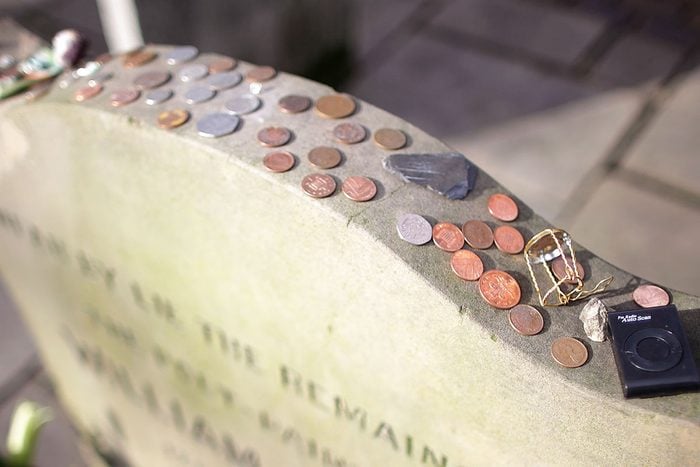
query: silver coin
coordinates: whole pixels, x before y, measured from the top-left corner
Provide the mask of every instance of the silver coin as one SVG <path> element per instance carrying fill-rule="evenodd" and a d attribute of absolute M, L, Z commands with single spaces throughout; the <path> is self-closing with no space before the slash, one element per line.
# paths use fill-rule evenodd
<path fill-rule="evenodd" d="M 186 92 L 184 96 L 185 100 L 188 104 L 197 104 L 205 102 L 210 100 L 216 95 L 216 91 L 214 91 L 206 87 L 202 86 L 198 86 L 192 88 Z"/>
<path fill-rule="evenodd" d="M 396 226 L 400 238 L 403 240 L 415 245 L 422 245 L 432 240 L 432 226 L 426 219 L 419 215 L 415 214 L 404 214 L 398 221 Z"/>
<path fill-rule="evenodd" d="M 191 60 L 198 56 L 199 52 L 197 48 L 193 46 L 182 46 L 172 49 L 166 56 L 166 63 L 169 65 L 174 65 L 190 61 Z"/>
<path fill-rule="evenodd" d="M 236 116 L 223 113 L 210 113 L 198 120 L 197 125 L 198 132 L 201 136 L 210 137 L 219 137 L 227 135 L 235 131 L 239 124 L 240 118 Z"/>
<path fill-rule="evenodd" d="M 203 64 L 193 64 L 182 68 L 178 72 L 178 76 L 181 81 L 186 82 L 191 82 L 199 80 L 203 78 L 208 75 L 208 67 Z"/>
<path fill-rule="evenodd" d="M 208 77 L 205 82 L 211 89 L 219 91 L 231 88 L 235 86 L 241 82 L 243 78 L 241 74 L 235 71 L 229 72 L 223 72 L 214 74 Z"/>
<path fill-rule="evenodd" d="M 231 99 L 224 104 L 226 110 L 233 114 L 242 115 L 254 112 L 261 106 L 261 100 L 257 96 L 250 94 L 242 94 Z"/>
<path fill-rule="evenodd" d="M 156 88 L 168 82 L 171 78 L 171 74 L 166 71 L 151 71 L 140 74 L 136 77 L 133 82 L 137 89 L 143 90 Z"/>
<path fill-rule="evenodd" d="M 173 91 L 169 89 L 159 89 L 148 92 L 145 97 L 145 101 L 147 105 L 156 105 L 166 101 L 173 96 Z"/>
<path fill-rule="evenodd" d="M 103 83 L 112 79 L 113 78 L 113 74 L 109 72 L 104 72 L 102 73 L 101 73 L 91 77 L 87 82 L 89 86 L 95 86 L 99 84 L 103 84 Z"/>

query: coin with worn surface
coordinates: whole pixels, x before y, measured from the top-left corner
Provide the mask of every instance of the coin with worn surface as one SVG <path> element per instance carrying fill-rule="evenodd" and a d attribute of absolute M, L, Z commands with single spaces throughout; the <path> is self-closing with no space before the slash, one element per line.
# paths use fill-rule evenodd
<path fill-rule="evenodd" d="M 312 105 L 312 101 L 309 97 L 300 95 L 287 95 L 278 100 L 278 105 L 281 111 L 287 113 L 294 114 L 303 112 L 309 109 Z"/>
<path fill-rule="evenodd" d="M 257 135 L 257 138 L 260 144 L 267 147 L 277 147 L 285 145 L 290 141 L 292 134 L 290 130 L 284 127 L 267 127 L 260 130 Z"/>
<path fill-rule="evenodd" d="M 136 51 L 132 52 L 126 54 L 123 59 L 123 66 L 126 68 L 134 68 L 145 64 L 150 62 L 156 58 L 157 54 L 153 52 L 149 51 L 141 50 Z"/>
<path fill-rule="evenodd" d="M 363 141 L 366 137 L 367 131 L 363 126 L 353 123 L 343 123 L 336 126 L 333 130 L 334 137 L 340 142 L 347 144 L 355 144 Z"/>
<path fill-rule="evenodd" d="M 160 128 L 167 129 L 172 129 L 178 127 L 182 125 L 188 121 L 190 117 L 190 113 L 186 110 L 182 109 L 174 109 L 172 110 L 164 111 L 159 114 L 157 119 L 157 123 Z"/>
<path fill-rule="evenodd" d="M 497 270 L 491 270 L 484 273 L 479 280 L 479 290 L 482 297 L 488 304 L 496 308 L 503 309 L 508 309 L 512 308 L 518 304 L 521 298 L 521 290 L 517 281 L 509 274 L 503 271 Z"/>
<path fill-rule="evenodd" d="M 239 72 L 233 71 L 228 72 L 223 72 L 211 75 L 205 80 L 205 84 L 210 87 L 211 90 L 219 91 L 232 88 L 239 84 L 243 80 L 242 76 Z"/>
<path fill-rule="evenodd" d="M 335 148 L 331 147 L 322 146 L 312 149 L 308 154 L 308 159 L 311 164 L 322 169 L 330 169 L 338 166 L 342 160 L 341 152 Z"/>
<path fill-rule="evenodd" d="M 166 71 L 151 71 L 149 72 L 143 73 L 138 76 L 134 79 L 133 83 L 137 89 L 141 90 L 152 89 L 160 86 L 168 82 L 171 78 L 171 74 Z"/>
<path fill-rule="evenodd" d="M 498 249 L 503 252 L 514 255 L 520 253 L 524 248 L 525 242 L 521 233 L 513 227 L 508 225 L 503 225 L 496 228 L 493 234 L 495 243 Z"/>
<path fill-rule="evenodd" d="M 232 98 L 225 103 L 224 106 L 227 111 L 233 114 L 242 115 L 254 112 L 260 107 L 261 101 L 258 97 L 252 94 L 243 94 Z"/>
<path fill-rule="evenodd" d="M 337 94 L 320 97 L 316 102 L 315 109 L 322 116 L 328 118 L 337 119 L 346 117 L 354 113 L 356 109 L 356 103 L 350 96 L 343 94 Z"/>
<path fill-rule="evenodd" d="M 657 286 L 650 284 L 645 284 L 636 288 L 633 293 L 633 300 L 641 307 L 646 308 L 669 305 L 670 298 L 667 292 L 663 289 Z"/>
<path fill-rule="evenodd" d="M 407 138 L 404 132 L 397 129 L 383 128 L 376 131 L 373 138 L 376 145 L 383 149 L 390 150 L 397 150 L 403 148 L 407 143 Z"/>
<path fill-rule="evenodd" d="M 261 66 L 251 69 L 246 75 L 246 81 L 257 83 L 268 81 L 275 77 L 277 75 L 277 71 L 273 67 L 267 66 Z"/>
<path fill-rule="evenodd" d="M 566 265 L 564 260 L 561 256 L 551 261 L 551 270 L 555 277 L 559 280 L 563 280 L 567 278 Z M 584 278 L 585 272 L 583 266 L 577 260 L 575 266 L 577 273 L 581 280 L 585 279 Z M 573 280 L 570 279 L 565 281 L 565 283 L 572 284 L 576 284 L 577 282 L 575 279 Z"/>
<path fill-rule="evenodd" d="M 453 253 L 450 263 L 453 271 L 459 278 L 469 281 L 476 281 L 481 277 L 484 268 L 483 263 L 479 257 L 474 253 L 468 250 L 461 249 Z"/>
<path fill-rule="evenodd" d="M 219 137 L 227 135 L 234 132 L 238 126 L 240 120 L 238 116 L 222 113 L 211 113 L 206 115 L 197 121 L 197 128 L 199 135 L 207 137 Z"/>
<path fill-rule="evenodd" d="M 210 100 L 214 98 L 217 92 L 205 86 L 197 86 L 190 89 L 186 92 L 184 96 L 185 100 L 188 104 L 197 104 L 205 102 Z"/>
<path fill-rule="evenodd" d="M 286 151 L 276 151 L 268 154 L 264 157 L 263 162 L 264 166 L 271 172 L 279 173 L 289 171 L 295 164 L 295 157 L 290 153 Z"/>
<path fill-rule="evenodd" d="M 544 321 L 540 312 L 535 308 L 529 305 L 523 304 L 519 304 L 510 310 L 509 315 L 509 320 L 510 324 L 515 331 L 522 335 L 529 336 L 535 335 L 541 332 L 544 326 Z"/>
<path fill-rule="evenodd" d="M 179 79 L 184 82 L 191 82 L 199 80 L 207 76 L 208 74 L 208 68 L 206 65 L 197 63 L 186 66 L 180 69 L 177 73 Z"/>
<path fill-rule="evenodd" d="M 309 196 L 316 198 L 324 198 L 332 195 L 335 191 L 337 186 L 335 181 L 332 176 L 317 173 L 313 173 L 303 178 L 301 183 L 302 189 Z"/>
<path fill-rule="evenodd" d="M 140 95 L 140 91 L 133 89 L 123 89 L 113 92 L 110 96 L 110 102 L 113 107 L 119 107 L 124 106 L 135 101 Z"/>
<path fill-rule="evenodd" d="M 103 86 L 99 84 L 92 86 L 86 86 L 75 91 L 74 95 L 74 99 L 79 102 L 83 102 L 92 98 L 99 94 L 103 90 Z"/>
<path fill-rule="evenodd" d="M 429 221 L 417 214 L 404 214 L 398 220 L 396 226 L 399 237 L 403 240 L 414 245 L 422 245 L 431 241 L 432 239 L 432 227 Z"/>
<path fill-rule="evenodd" d="M 572 337 L 563 337 L 555 340 L 551 346 L 551 354 L 555 361 L 561 365 L 568 368 L 576 368 L 585 364 L 588 359 L 588 351 L 585 345 L 580 341 Z"/>
<path fill-rule="evenodd" d="M 341 189 L 345 196 L 354 201 L 361 202 L 365 202 L 374 198 L 377 193 L 377 188 L 375 183 L 369 178 L 361 176 L 351 176 L 344 180 L 342 184 Z"/>
<path fill-rule="evenodd" d="M 149 92 L 145 95 L 145 103 L 148 105 L 156 105 L 166 101 L 173 96 L 173 91 L 169 89 L 156 89 L 158 90 L 153 90 Z"/>
<path fill-rule="evenodd" d="M 516 204 L 513 199 L 506 195 L 498 193 L 490 196 L 488 200 L 488 209 L 492 216 L 501 221 L 508 222 L 515 220 L 517 217 L 519 212 Z"/>
<path fill-rule="evenodd" d="M 192 60 L 198 56 L 199 52 L 197 48 L 193 46 L 182 46 L 174 48 L 165 55 L 167 65 L 174 65 L 187 62 Z"/>
<path fill-rule="evenodd" d="M 235 69 L 238 63 L 237 60 L 229 57 L 221 57 L 216 59 L 208 65 L 210 74 L 214 74 L 229 71 Z"/>
<path fill-rule="evenodd" d="M 432 232 L 433 241 L 437 247 L 444 251 L 453 252 L 461 249 L 464 245 L 464 238 L 460 229 L 453 224 L 445 222 L 441 222 L 434 226 Z"/>
<path fill-rule="evenodd" d="M 487 249 L 491 247 L 494 241 L 494 237 L 493 232 L 489 226 L 482 221 L 476 220 L 469 220 L 463 224 L 462 232 L 468 245 L 473 248 L 478 249 Z"/>

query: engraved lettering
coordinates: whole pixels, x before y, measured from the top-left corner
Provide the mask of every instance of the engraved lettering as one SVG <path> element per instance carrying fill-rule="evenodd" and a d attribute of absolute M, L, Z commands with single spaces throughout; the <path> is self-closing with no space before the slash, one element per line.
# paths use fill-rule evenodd
<path fill-rule="evenodd" d="M 335 414 L 336 418 L 345 418 L 353 421 L 357 418 L 359 422 L 359 425 L 362 430 L 365 430 L 367 422 L 367 412 L 363 409 L 358 407 L 351 411 L 349 407 L 345 401 L 340 397 L 336 396 L 334 399 Z"/>
<path fill-rule="evenodd" d="M 388 424 L 382 421 L 377 428 L 374 433 L 374 437 L 377 438 L 383 439 L 390 442 L 390 443 L 395 450 L 398 450 L 399 446 L 393 428 Z"/>
<path fill-rule="evenodd" d="M 424 446 L 422 458 L 421 463 L 426 464 L 429 458 L 430 462 L 431 460 L 431 465 L 441 467 L 447 467 L 447 459 L 445 455 L 441 456 L 439 462 L 437 456 L 433 452 L 428 446 Z"/>

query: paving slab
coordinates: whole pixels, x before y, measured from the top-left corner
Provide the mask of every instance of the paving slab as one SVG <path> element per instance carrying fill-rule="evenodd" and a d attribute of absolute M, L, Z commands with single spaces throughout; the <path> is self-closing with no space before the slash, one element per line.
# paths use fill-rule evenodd
<path fill-rule="evenodd" d="M 356 58 L 361 59 L 404 21 L 408 18 L 413 11 L 421 4 L 423 0 L 384 0 L 380 1 L 366 0 L 351 1 L 352 15 L 352 42 Z"/>

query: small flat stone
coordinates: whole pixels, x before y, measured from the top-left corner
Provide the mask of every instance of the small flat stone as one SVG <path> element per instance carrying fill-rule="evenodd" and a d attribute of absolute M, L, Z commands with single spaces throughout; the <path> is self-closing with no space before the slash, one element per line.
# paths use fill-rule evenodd
<path fill-rule="evenodd" d="M 450 199 L 463 199 L 475 185 L 476 169 L 461 153 L 451 152 L 449 153 L 427 154 L 393 154 L 384 158 L 383 165 L 386 170 L 399 176 L 405 181 L 412 182 L 426 187 Z"/>

